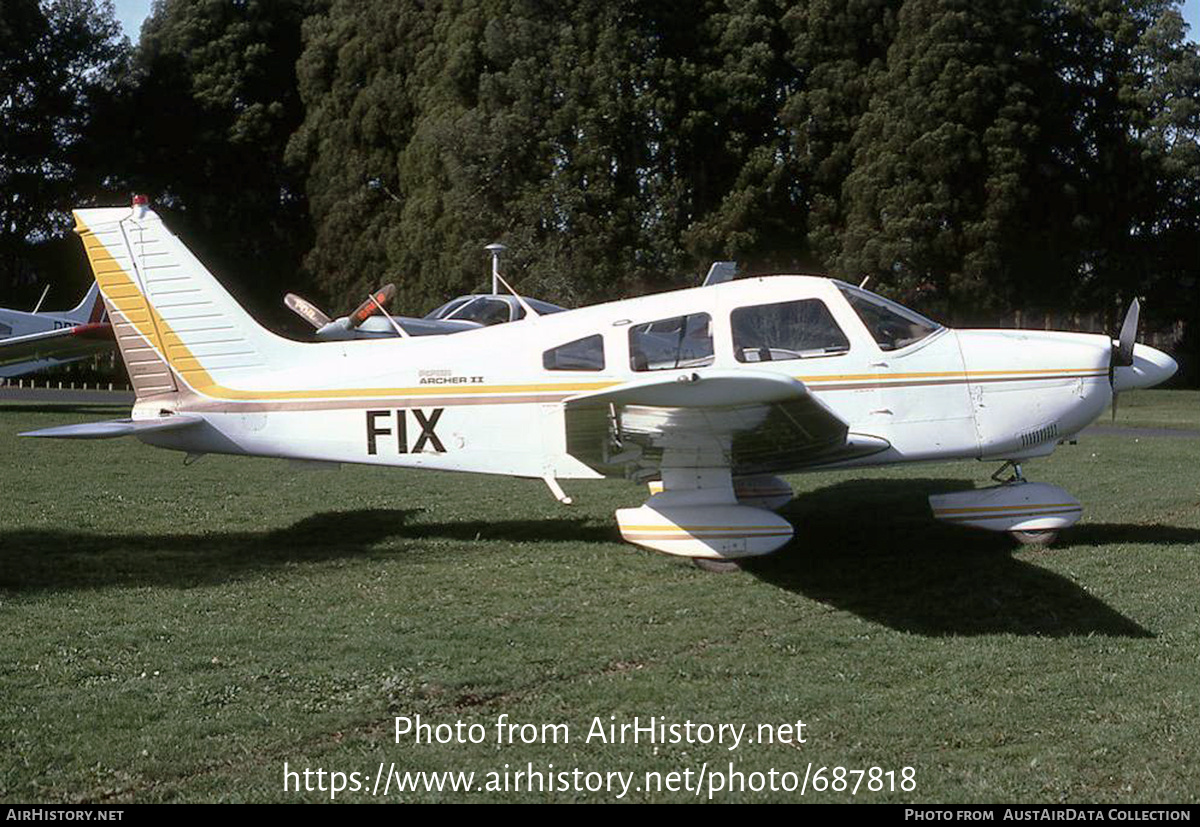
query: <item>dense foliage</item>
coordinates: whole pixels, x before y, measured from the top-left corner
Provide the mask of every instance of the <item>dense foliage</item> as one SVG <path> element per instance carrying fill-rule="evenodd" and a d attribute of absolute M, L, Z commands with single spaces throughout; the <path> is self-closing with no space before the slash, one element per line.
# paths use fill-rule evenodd
<path fill-rule="evenodd" d="M 548 299 L 576 303 L 693 283 L 714 258 L 737 258 L 747 271 L 822 271 L 861 281 L 934 312 L 972 321 L 1016 305 L 1113 313 L 1135 294 L 1149 300 L 1150 319 L 1200 319 L 1194 288 L 1200 273 L 1200 48 L 1187 40 L 1178 0 L 701 0 L 686 4 L 658 0 L 443 0 L 157 0 L 136 47 L 119 39 L 108 0 L 4 0 L 0 18 L 0 286 L 13 289 L 57 275 L 37 252 L 64 235 L 72 202 L 124 200 L 132 189 L 149 191 L 168 220 L 259 314 L 277 312 L 283 291 L 301 289 L 342 311 L 371 286 L 395 280 L 404 307 L 415 312 L 487 283 L 483 245 L 499 239 L 510 247 L 507 268 L 521 289 Z"/>

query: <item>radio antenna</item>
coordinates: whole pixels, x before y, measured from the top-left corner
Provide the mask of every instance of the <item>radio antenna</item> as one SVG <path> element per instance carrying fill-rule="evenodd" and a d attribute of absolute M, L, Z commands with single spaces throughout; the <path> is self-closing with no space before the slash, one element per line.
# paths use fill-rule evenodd
<path fill-rule="evenodd" d="M 500 254 L 508 248 L 497 242 L 483 248 L 492 255 L 492 295 L 499 295 L 499 285 L 503 285 L 516 299 L 529 317 L 538 317 L 540 314 L 530 306 L 526 300 L 516 292 L 500 273 L 499 266 Z"/>

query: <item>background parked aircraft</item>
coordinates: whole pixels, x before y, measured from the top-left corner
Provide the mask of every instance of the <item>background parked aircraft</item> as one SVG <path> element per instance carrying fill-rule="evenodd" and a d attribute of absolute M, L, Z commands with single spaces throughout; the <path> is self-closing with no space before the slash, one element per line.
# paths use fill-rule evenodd
<path fill-rule="evenodd" d="M 389 338 L 405 335 L 412 336 L 445 335 L 518 320 L 527 314 L 520 301 L 526 302 L 539 316 L 561 312 L 566 308 L 536 299 L 518 298 L 514 295 L 478 294 L 460 296 L 442 305 L 423 317 L 393 316 L 385 317 L 380 311 L 395 295 L 395 286 L 390 284 L 375 292 L 352 313 L 334 320 L 306 299 L 290 293 L 285 297 L 285 305 L 314 326 L 317 338 L 327 340 Z"/>
<path fill-rule="evenodd" d="M 28 312 L 0 307 L 0 378 L 12 378 L 80 360 L 114 346 L 112 330 L 108 323 L 97 284 L 94 282 L 81 302 L 71 310 L 56 312 Z"/>

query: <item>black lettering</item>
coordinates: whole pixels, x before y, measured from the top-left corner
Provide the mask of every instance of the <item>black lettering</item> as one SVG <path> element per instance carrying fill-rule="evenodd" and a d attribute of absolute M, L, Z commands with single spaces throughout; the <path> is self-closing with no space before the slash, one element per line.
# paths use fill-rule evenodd
<path fill-rule="evenodd" d="M 391 435 L 391 429 L 378 427 L 375 423 L 376 418 L 389 416 L 391 411 L 383 410 L 368 410 L 366 413 L 366 433 L 368 454 L 373 455 L 377 454 L 376 437 L 383 435 Z M 400 421 L 403 422 L 403 418 L 399 417 Z M 405 443 L 401 440 L 402 445 Z"/>
<path fill-rule="evenodd" d="M 412 409 L 412 413 L 422 430 L 412 450 L 415 453 L 420 452 L 427 442 L 431 443 L 435 452 L 444 453 L 445 449 L 434 430 L 444 410 L 440 408 L 433 410 L 428 420 L 420 409 Z"/>
<path fill-rule="evenodd" d="M 398 453 L 402 454 L 407 453 L 407 422 L 406 411 L 402 409 L 397 409 L 396 414 Z"/>

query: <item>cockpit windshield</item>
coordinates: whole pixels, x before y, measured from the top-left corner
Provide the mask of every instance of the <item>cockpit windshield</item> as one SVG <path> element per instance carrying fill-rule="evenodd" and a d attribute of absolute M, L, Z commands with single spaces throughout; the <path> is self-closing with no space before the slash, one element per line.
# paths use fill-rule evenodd
<path fill-rule="evenodd" d="M 434 320 L 443 319 L 448 317 L 468 302 L 474 299 L 474 296 L 464 296 L 453 299 L 427 314 L 424 318 Z"/>
<path fill-rule="evenodd" d="M 870 292 L 845 283 L 837 282 L 838 287 L 846 298 L 882 351 L 893 351 L 906 347 L 922 340 L 941 329 L 942 326 L 925 317 L 894 302 Z"/>

